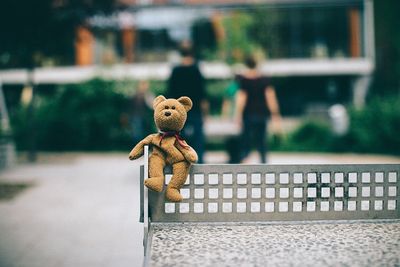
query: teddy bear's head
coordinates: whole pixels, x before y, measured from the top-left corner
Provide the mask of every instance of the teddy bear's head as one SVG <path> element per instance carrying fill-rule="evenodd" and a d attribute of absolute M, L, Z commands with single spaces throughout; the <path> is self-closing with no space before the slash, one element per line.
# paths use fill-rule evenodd
<path fill-rule="evenodd" d="M 154 99 L 153 105 L 154 111 L 154 120 L 156 125 L 159 130 L 167 132 L 168 131 L 180 131 L 183 127 L 186 121 L 187 117 L 187 113 L 192 107 L 192 100 L 188 97 L 181 97 L 177 99 L 169 98 L 171 99 L 167 99 L 161 95 Z"/>

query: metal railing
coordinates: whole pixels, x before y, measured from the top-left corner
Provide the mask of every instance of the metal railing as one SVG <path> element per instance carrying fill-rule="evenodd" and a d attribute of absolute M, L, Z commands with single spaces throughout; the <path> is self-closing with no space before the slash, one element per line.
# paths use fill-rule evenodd
<path fill-rule="evenodd" d="M 147 189 L 142 189 L 142 203 L 149 203 L 143 206 L 142 214 L 147 211 L 149 221 L 154 222 L 222 222 L 277 221 L 332 220 L 375 219 L 389 219 L 400 218 L 400 212 L 399 203 L 400 199 L 399 188 L 400 164 L 342 165 L 225 165 L 195 165 L 191 169 L 186 182 L 181 191 L 184 198 L 182 202 L 176 203 L 166 201 L 164 193 L 148 191 L 148 199 L 143 197 Z M 172 176 L 167 169 L 165 183 L 168 183 Z M 148 174 L 142 168 L 141 183 Z"/>

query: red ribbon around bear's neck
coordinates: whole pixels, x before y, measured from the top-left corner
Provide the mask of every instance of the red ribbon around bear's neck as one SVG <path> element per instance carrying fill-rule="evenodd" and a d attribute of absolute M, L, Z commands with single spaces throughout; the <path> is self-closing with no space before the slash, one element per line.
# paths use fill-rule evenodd
<path fill-rule="evenodd" d="M 168 137 L 175 136 L 175 137 L 178 142 L 182 147 L 187 148 L 189 147 L 179 134 L 179 132 L 173 131 L 169 131 L 167 132 L 162 132 L 158 133 L 161 135 L 160 145 L 161 147 L 161 143 L 164 138 L 164 137 Z"/>

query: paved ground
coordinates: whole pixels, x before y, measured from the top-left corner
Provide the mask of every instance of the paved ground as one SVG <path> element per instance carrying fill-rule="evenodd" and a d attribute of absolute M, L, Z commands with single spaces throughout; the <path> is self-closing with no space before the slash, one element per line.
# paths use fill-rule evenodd
<path fill-rule="evenodd" d="M 101 156 L 90 155 L 73 158 L 66 157 L 66 162 L 59 161 L 44 163 L 36 165 L 23 165 L 0 175 L 0 181 L 26 181 L 35 185 L 11 201 L 0 202 L 0 267 L 24 266 L 31 267 L 66 266 L 139 266 L 142 259 L 142 225 L 138 223 L 139 197 L 139 183 L 135 176 L 138 171 L 138 165 L 128 161 L 126 155 L 107 155 Z"/>
<path fill-rule="evenodd" d="M 0 173 L 0 183 L 32 182 L 33 186 L 11 200 L 0 201 L 0 267 L 14 267 L 83 266 L 140 266 L 142 262 L 142 225 L 138 223 L 139 209 L 139 188 L 138 175 L 140 162 L 130 163 L 125 154 L 48 154 L 40 158 L 38 165 L 21 164 L 17 167 Z M 400 158 L 376 156 L 313 154 L 271 154 L 270 163 L 400 163 Z M 221 153 L 207 154 L 206 161 L 216 163 L 226 161 L 226 156 Z M 257 155 L 252 155 L 247 162 L 257 162 Z"/>

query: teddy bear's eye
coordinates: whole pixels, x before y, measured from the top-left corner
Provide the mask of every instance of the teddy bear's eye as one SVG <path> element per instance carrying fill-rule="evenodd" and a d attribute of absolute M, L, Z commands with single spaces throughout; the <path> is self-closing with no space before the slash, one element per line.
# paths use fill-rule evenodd
<path fill-rule="evenodd" d="M 175 106 L 170 107 L 174 110 L 175 108 Z"/>
<path fill-rule="evenodd" d="M 169 109 L 169 106 L 165 106 L 165 109 Z"/>

